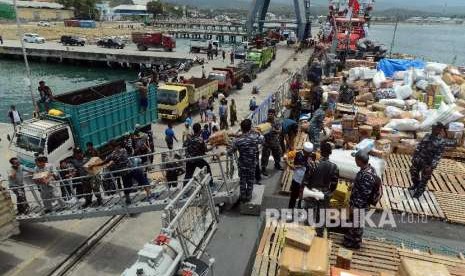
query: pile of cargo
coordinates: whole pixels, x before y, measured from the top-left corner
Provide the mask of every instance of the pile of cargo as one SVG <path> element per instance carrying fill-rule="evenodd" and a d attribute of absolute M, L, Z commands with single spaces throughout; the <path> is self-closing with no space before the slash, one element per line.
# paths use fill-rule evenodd
<path fill-rule="evenodd" d="M 348 149 L 353 149 L 356 144 L 366 139 L 371 139 L 373 148 L 372 155 L 384 158 L 392 152 L 407 154 L 412 154 L 420 140 L 430 131 L 432 126 L 439 122 L 447 126 L 446 144 L 448 149 L 456 149 L 460 151 L 464 146 L 465 86 L 465 75 L 463 69 L 438 63 L 427 63 L 411 60 L 382 60 L 377 65 L 378 69 L 374 69 L 371 61 L 353 61 L 350 65 L 371 65 L 354 67 L 342 72 L 338 76 L 327 79 L 323 87 L 325 99 L 338 98 L 339 90 L 343 75 L 347 76 L 349 85 L 356 96 L 353 105 L 337 103 L 334 111 L 328 114 L 332 117 L 326 121 L 326 127 L 331 130 L 331 138 L 336 145 Z M 301 94 L 303 100 L 310 97 L 310 90 L 304 90 Z M 403 66 L 404 70 L 397 70 Z"/>
<path fill-rule="evenodd" d="M 0 241 L 4 240 L 13 235 L 19 234 L 18 224 L 15 218 L 15 212 L 11 198 L 8 190 L 3 188 L 0 184 Z"/>

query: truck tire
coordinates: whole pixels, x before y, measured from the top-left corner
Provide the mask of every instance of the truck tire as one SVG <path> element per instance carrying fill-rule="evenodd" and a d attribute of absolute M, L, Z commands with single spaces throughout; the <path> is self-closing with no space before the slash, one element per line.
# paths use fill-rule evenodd
<path fill-rule="evenodd" d="M 252 77 L 250 75 L 246 75 L 245 77 L 244 75 L 244 80 L 243 81 L 247 83 L 253 82 L 252 81 Z"/>
<path fill-rule="evenodd" d="M 240 90 L 243 88 L 243 81 L 242 80 L 238 82 L 236 86 L 237 89 Z"/>
<path fill-rule="evenodd" d="M 138 43 L 137 48 L 139 51 L 146 51 L 147 49 L 147 47 L 145 45 L 139 44 Z"/>

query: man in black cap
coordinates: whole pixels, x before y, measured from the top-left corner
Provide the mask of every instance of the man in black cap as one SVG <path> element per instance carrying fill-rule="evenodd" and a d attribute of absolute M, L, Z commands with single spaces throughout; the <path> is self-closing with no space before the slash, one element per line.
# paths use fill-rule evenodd
<path fill-rule="evenodd" d="M 355 154 L 355 161 L 360 170 L 357 174 L 353 185 L 349 203 L 350 211 L 349 211 L 353 226 L 349 228 L 344 237 L 343 245 L 347 248 L 358 249 L 361 247 L 363 232 L 363 225 L 361 225 L 364 219 L 354 213 L 362 214 L 362 210 L 367 210 L 371 203 L 373 194 L 378 187 L 378 177 L 374 168 L 369 163 L 369 155 L 360 151 Z"/>
<path fill-rule="evenodd" d="M 413 193 L 413 197 L 418 198 L 423 194 L 432 175 L 433 171 L 437 166 L 444 151 L 445 146 L 445 142 L 442 136 L 446 130 L 445 126 L 441 123 L 438 123 L 433 126 L 431 134 L 424 137 L 417 147 L 412 159 L 412 165 L 410 169 L 411 178 L 413 185 L 409 188 Z"/>

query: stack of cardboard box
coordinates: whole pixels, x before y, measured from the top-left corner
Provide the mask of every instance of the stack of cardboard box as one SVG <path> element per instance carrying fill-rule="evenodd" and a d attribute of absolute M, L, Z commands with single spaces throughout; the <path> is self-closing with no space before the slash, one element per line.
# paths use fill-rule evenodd
<path fill-rule="evenodd" d="M 285 244 L 279 260 L 280 267 L 279 274 L 281 276 L 324 276 L 328 275 L 329 271 L 330 243 L 328 239 L 316 237 L 316 234 L 313 228 L 305 226 L 297 226 L 286 229 L 285 240 Z"/>

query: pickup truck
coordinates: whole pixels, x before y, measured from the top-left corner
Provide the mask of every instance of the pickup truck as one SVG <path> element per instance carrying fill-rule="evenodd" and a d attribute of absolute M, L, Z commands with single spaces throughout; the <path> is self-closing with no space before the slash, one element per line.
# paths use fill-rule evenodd
<path fill-rule="evenodd" d="M 228 67 L 224 68 L 213 68 L 209 74 L 208 79 L 213 80 L 218 80 L 218 90 L 222 92 L 227 96 L 234 86 L 239 90 L 243 87 L 244 78 L 246 71 L 244 68 L 234 67 Z"/>
<path fill-rule="evenodd" d="M 139 101 L 139 91 L 134 89 L 127 92 L 125 81 L 120 80 L 55 96 L 54 100 L 50 104 L 49 112 L 41 112 L 40 118 L 32 119 L 24 122 L 13 137 L 10 147 L 25 166 L 33 167 L 36 154 L 41 153 L 46 156 L 51 164 L 58 166 L 59 162 L 71 156 L 75 147 L 86 149 L 86 142 L 92 142 L 97 149 L 101 149 L 107 145 L 110 140 L 123 138 L 127 133 L 133 132 L 137 123 L 145 130 L 151 129 L 151 124 L 157 120 L 157 92 L 155 86 L 149 86 L 148 92 L 149 108 L 144 112 L 140 112 Z"/>
<path fill-rule="evenodd" d="M 198 108 L 198 103 L 202 96 L 205 96 L 209 101 L 218 90 L 218 81 L 200 78 L 192 78 L 183 83 L 167 83 L 158 87 L 158 107 L 159 117 L 163 119 L 174 120 L 180 119 L 183 120 L 188 116 L 189 112 Z"/>
<path fill-rule="evenodd" d="M 260 49 L 250 49 L 247 54 L 246 60 L 254 62 L 258 67 L 259 69 L 263 69 L 268 67 L 273 59 L 274 55 L 274 51 L 272 47 L 264 47 Z"/>

